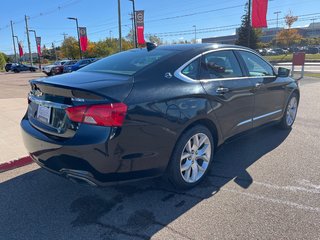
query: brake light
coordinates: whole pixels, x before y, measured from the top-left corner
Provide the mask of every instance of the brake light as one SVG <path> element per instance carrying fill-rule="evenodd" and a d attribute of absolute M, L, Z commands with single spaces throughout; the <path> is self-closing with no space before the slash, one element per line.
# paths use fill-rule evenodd
<path fill-rule="evenodd" d="M 111 104 L 88 105 L 84 105 L 66 108 L 66 112 L 68 116 L 71 120 L 75 122 L 84 123 L 102 126 L 111 126 L 115 127 L 118 126 L 122 126 L 127 110 L 127 106 L 123 103 L 109 103 Z"/>

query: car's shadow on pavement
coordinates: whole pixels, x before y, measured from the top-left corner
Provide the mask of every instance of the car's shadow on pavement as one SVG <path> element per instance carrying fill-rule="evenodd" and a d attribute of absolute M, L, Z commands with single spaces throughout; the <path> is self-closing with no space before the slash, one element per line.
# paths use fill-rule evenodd
<path fill-rule="evenodd" d="M 161 229 L 166 229 L 166 239 L 191 239 L 185 233 L 183 228 L 167 226 L 172 222 L 193 208 L 205 199 L 212 197 L 227 183 L 232 180 L 244 188 L 248 188 L 252 182 L 251 176 L 247 173 L 246 169 L 257 161 L 264 155 L 279 146 L 291 132 L 277 129 L 273 127 L 268 127 L 237 139 L 225 145 L 215 156 L 215 163 L 206 180 L 194 189 L 187 191 L 178 191 L 172 188 L 160 179 L 147 180 L 105 188 L 96 188 L 76 184 L 40 169 L 35 170 L 11 179 L 0 184 L 0 238 L 5 239 L 148 239 L 158 233 Z M 164 239 L 160 235 L 158 239 Z"/>

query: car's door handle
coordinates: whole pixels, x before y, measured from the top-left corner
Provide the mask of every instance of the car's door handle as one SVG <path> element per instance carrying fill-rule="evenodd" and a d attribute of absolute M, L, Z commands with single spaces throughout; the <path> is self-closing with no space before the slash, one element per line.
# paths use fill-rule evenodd
<path fill-rule="evenodd" d="M 230 88 L 220 87 L 216 89 L 216 93 L 220 94 L 224 94 L 230 91 L 229 89 Z"/>
<path fill-rule="evenodd" d="M 256 88 L 259 88 L 263 86 L 264 84 L 261 82 L 257 82 L 255 85 Z"/>

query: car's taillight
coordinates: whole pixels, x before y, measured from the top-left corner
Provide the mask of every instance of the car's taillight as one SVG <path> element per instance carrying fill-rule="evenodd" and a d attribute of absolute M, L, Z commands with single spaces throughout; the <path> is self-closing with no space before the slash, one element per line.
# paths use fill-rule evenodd
<path fill-rule="evenodd" d="M 123 103 L 109 103 L 111 104 L 88 105 L 84 105 L 66 108 L 66 112 L 68 116 L 71 120 L 75 122 L 84 123 L 102 126 L 122 126 L 124 120 L 126 115 L 127 110 L 127 106 Z"/>

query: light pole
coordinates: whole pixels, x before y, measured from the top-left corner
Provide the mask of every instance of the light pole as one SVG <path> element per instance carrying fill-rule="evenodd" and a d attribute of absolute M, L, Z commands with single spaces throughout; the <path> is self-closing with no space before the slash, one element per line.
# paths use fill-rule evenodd
<path fill-rule="evenodd" d="M 112 30 L 109 30 L 109 35 L 111 41 L 112 39 Z"/>
<path fill-rule="evenodd" d="M 133 23 L 134 29 L 133 28 L 134 40 L 134 45 L 136 49 L 137 47 L 137 37 L 136 28 L 136 24 L 135 9 L 135 0 L 128 0 L 132 2 L 133 10 L 133 17 L 132 15 L 133 19 Z"/>
<path fill-rule="evenodd" d="M 194 40 L 195 38 L 194 43 L 198 42 L 197 41 L 197 34 L 196 25 L 191 26 L 194 27 Z"/>
<path fill-rule="evenodd" d="M 121 7 L 120 0 L 118 0 L 118 20 L 119 36 L 119 52 L 123 51 L 122 50 L 122 41 L 121 26 Z"/>
<path fill-rule="evenodd" d="M 278 27 L 278 16 L 280 12 L 281 14 L 281 11 L 277 11 L 273 13 L 276 14 L 277 18 L 276 16 L 276 36 L 275 40 L 276 38 L 276 43 L 275 44 L 277 48 L 277 41 Z"/>
<path fill-rule="evenodd" d="M 77 32 L 78 38 L 79 51 L 80 55 L 80 59 L 82 59 L 82 53 L 80 43 L 80 37 L 79 32 L 78 19 L 74 17 L 68 17 L 67 19 L 76 21 Z"/>
<path fill-rule="evenodd" d="M 41 63 L 40 54 L 38 50 L 37 39 L 36 31 L 34 30 L 29 30 L 29 32 L 33 32 L 34 34 L 36 45 L 38 56 L 39 64 L 39 68 L 41 71 Z"/>

